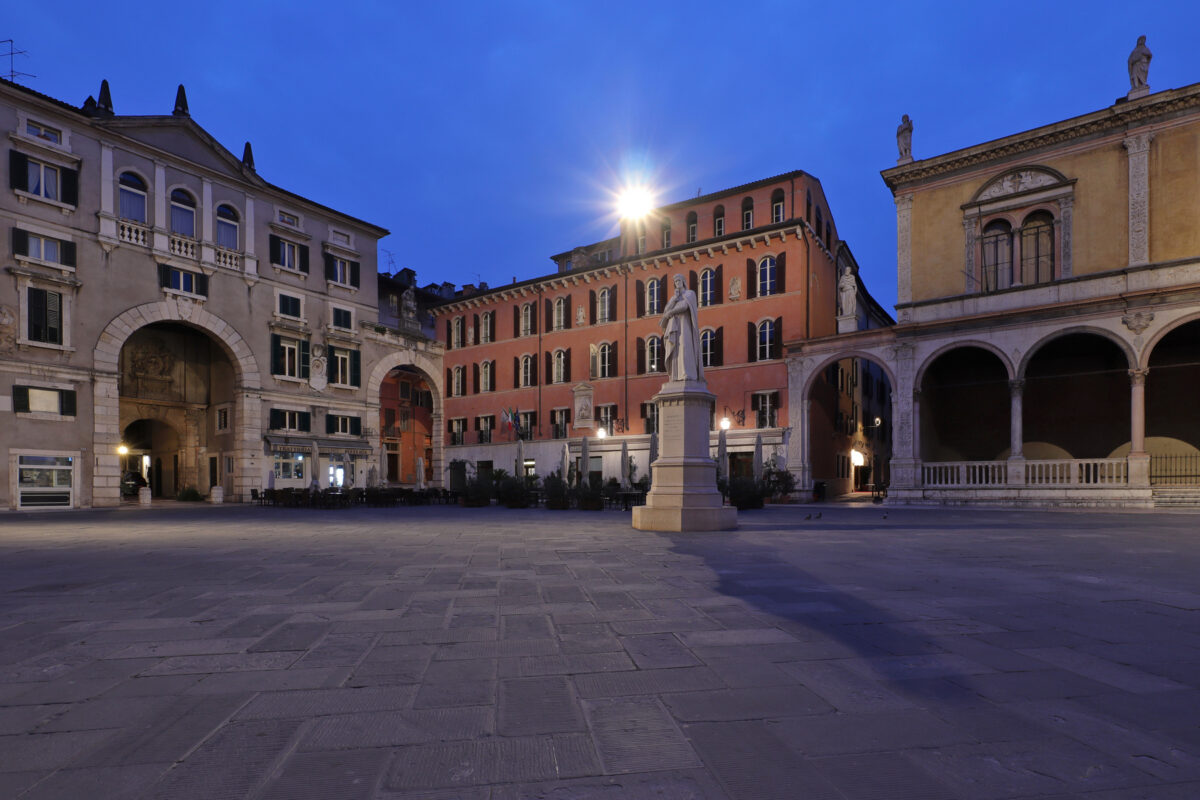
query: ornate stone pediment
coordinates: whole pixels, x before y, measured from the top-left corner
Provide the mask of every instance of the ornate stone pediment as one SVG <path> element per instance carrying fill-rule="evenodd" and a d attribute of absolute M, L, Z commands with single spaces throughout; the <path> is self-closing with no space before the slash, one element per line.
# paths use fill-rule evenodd
<path fill-rule="evenodd" d="M 1044 167 L 1023 167 L 1003 174 L 990 180 L 973 198 L 974 203 L 1022 193 L 1042 188 L 1068 184 L 1067 178 L 1057 171 Z"/>

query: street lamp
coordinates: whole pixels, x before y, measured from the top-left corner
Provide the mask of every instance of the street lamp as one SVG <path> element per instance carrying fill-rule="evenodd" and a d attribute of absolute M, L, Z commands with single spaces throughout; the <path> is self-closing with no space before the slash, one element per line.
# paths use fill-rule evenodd
<path fill-rule="evenodd" d="M 129 449 L 125 444 L 120 444 L 117 448 L 118 455 L 123 456 L 127 455 L 129 453 Z"/>
<path fill-rule="evenodd" d="M 731 426 L 731 420 L 727 417 L 723 417 L 720 421 L 720 426 L 721 430 L 729 430 Z"/>
<path fill-rule="evenodd" d="M 607 432 L 605 428 L 599 428 L 597 432 L 597 438 L 602 439 L 606 438 Z"/>

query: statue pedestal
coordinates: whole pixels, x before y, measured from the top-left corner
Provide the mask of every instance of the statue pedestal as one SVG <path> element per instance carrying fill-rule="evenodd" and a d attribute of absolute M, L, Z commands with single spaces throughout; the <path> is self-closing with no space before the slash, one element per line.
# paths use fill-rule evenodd
<path fill-rule="evenodd" d="M 1135 100 L 1150 94 L 1150 87 L 1147 85 L 1131 89 L 1127 95 L 1127 100 Z"/>
<path fill-rule="evenodd" d="M 676 381 L 666 383 L 653 400 L 657 403 L 661 448 L 658 459 L 651 465 L 653 484 L 645 505 L 633 509 L 632 523 L 634 528 L 642 530 L 684 532 L 691 531 L 729 530 L 737 528 L 737 513 L 735 508 L 724 506 L 723 499 L 716 486 L 716 464 L 709 454 L 709 433 L 715 396 L 708 392 L 705 381 Z"/>

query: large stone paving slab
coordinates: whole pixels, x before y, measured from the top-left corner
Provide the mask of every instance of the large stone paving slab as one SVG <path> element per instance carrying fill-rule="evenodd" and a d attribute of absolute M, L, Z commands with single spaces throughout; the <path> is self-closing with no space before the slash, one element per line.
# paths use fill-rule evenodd
<path fill-rule="evenodd" d="M 672 535 L 632 531 L 627 514 L 435 507 L 314 512 L 250 507 L 203 507 L 0 516 L 0 796 L 17 798 L 320 798 L 324 800 L 516 800 L 520 798 L 727 798 L 1147 800 L 1200 797 L 1200 516 L 1179 514 L 890 509 L 825 506 L 820 520 L 804 519 L 811 509 L 778 507 L 744 515 L 736 533 Z"/>

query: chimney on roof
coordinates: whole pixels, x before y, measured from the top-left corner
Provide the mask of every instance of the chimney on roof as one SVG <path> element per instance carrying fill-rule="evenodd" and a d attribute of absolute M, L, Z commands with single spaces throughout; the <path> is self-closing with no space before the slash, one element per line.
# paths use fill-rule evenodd
<path fill-rule="evenodd" d="M 95 98 L 91 95 L 89 95 L 84 102 L 81 109 L 84 114 L 91 117 L 96 115 L 97 105 Z"/>
<path fill-rule="evenodd" d="M 99 95 L 99 99 L 96 107 L 98 116 L 113 116 L 114 112 L 109 85 L 107 79 L 103 79 L 101 85 Z"/>
<path fill-rule="evenodd" d="M 190 116 L 184 85 L 179 83 L 173 113 L 174 116 Z"/>
<path fill-rule="evenodd" d="M 394 277 L 406 286 L 416 286 L 416 271 L 410 268 L 405 268 L 395 273 Z"/>
<path fill-rule="evenodd" d="M 242 160 L 243 166 L 251 171 L 255 171 L 255 164 L 251 144 L 248 140 L 245 144 Z"/>

